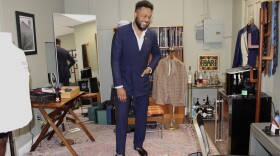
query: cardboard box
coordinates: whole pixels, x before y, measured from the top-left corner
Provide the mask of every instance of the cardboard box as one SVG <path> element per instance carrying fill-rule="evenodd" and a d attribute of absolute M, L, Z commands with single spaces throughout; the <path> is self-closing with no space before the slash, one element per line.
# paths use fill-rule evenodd
<path fill-rule="evenodd" d="M 60 91 L 61 93 L 61 98 L 70 98 L 74 96 L 79 94 L 80 93 L 80 89 L 79 86 L 62 86 Z"/>

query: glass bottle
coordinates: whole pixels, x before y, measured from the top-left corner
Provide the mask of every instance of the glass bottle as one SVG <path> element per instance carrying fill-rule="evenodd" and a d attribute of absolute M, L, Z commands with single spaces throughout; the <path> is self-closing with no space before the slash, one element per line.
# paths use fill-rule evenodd
<path fill-rule="evenodd" d="M 204 107 L 206 111 L 205 111 L 207 115 L 207 118 L 209 118 L 213 116 L 214 114 L 214 106 L 211 106 L 210 104 L 208 94 L 207 96 L 205 106 L 206 107 Z"/>
<path fill-rule="evenodd" d="M 217 73 L 215 76 L 215 81 L 214 79 L 215 82 L 214 83 L 215 85 L 219 85 L 221 83 L 219 77 Z"/>
<path fill-rule="evenodd" d="M 200 71 L 198 74 L 198 84 L 202 84 L 203 79 L 203 75 Z"/>
<path fill-rule="evenodd" d="M 214 83 L 215 77 L 213 72 L 210 73 L 209 83 L 210 85 L 214 85 Z"/>
<path fill-rule="evenodd" d="M 204 97 L 202 100 L 202 105 L 205 105 L 206 102 Z"/>
<path fill-rule="evenodd" d="M 209 100 L 208 94 L 206 100 L 205 105 L 210 105 Z"/>
<path fill-rule="evenodd" d="M 200 106 L 199 99 L 198 97 L 197 100 L 195 104 L 195 106 Z"/>
<path fill-rule="evenodd" d="M 61 97 L 60 88 L 56 88 L 55 91 L 55 102 L 60 102 L 61 101 Z"/>
<path fill-rule="evenodd" d="M 198 71 L 195 71 L 194 76 L 194 84 L 197 85 L 198 83 Z"/>
<path fill-rule="evenodd" d="M 192 109 L 192 118 L 194 118 L 194 116 L 197 111 L 199 107 L 198 99 L 197 97 L 197 102 L 193 104 Z M 194 97 L 194 99 L 195 99 L 195 98 Z"/>
<path fill-rule="evenodd" d="M 191 84 L 192 82 L 192 77 L 191 66 L 189 66 L 188 77 L 187 76 L 188 80 L 188 84 Z"/>
<path fill-rule="evenodd" d="M 206 71 L 204 71 L 203 76 L 203 84 L 205 85 L 209 84 L 209 81 Z"/>
<path fill-rule="evenodd" d="M 202 113 L 206 113 L 207 111 L 206 106 L 206 102 L 205 98 L 203 98 L 202 103 L 201 110 L 202 108 Z"/>
<path fill-rule="evenodd" d="M 199 98 L 197 98 L 197 100 L 195 104 L 197 114 L 199 112 L 203 113 L 202 112 L 202 108 L 200 103 L 199 102 Z"/>

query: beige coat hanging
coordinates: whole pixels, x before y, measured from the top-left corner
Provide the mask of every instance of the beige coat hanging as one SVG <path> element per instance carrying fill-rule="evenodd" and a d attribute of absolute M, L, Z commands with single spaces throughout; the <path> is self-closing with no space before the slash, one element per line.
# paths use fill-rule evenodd
<path fill-rule="evenodd" d="M 156 69 L 153 75 L 153 87 L 152 96 L 156 104 L 171 104 L 174 106 L 185 106 L 185 94 L 187 81 L 186 80 L 186 72 L 184 64 L 181 61 L 174 57 L 171 59 L 168 57 L 165 58 L 160 60 Z"/>

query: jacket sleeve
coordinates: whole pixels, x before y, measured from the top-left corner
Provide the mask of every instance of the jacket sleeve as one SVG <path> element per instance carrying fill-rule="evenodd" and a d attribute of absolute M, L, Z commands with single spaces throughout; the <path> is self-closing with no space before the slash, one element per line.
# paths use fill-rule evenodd
<path fill-rule="evenodd" d="M 157 34 L 153 32 L 152 37 L 152 43 L 153 41 L 152 45 L 152 49 L 151 53 L 152 55 L 152 59 L 149 65 L 150 69 L 151 67 L 153 71 L 154 71 L 161 57 L 161 53 L 158 45 L 158 40 L 156 35 Z"/>
<path fill-rule="evenodd" d="M 67 67 L 69 70 L 75 63 L 75 61 L 73 57 L 67 52 L 67 60 L 70 62 Z"/>
<path fill-rule="evenodd" d="M 241 48 L 241 44 L 240 46 L 242 32 L 240 31 L 239 30 L 236 42 L 235 51 L 233 62 L 232 68 L 237 67 L 241 65 L 242 65 L 242 59 Z"/>
<path fill-rule="evenodd" d="M 111 54 L 111 64 L 112 72 L 114 87 L 118 86 L 122 86 L 124 84 L 122 84 L 120 68 L 120 58 L 122 51 L 121 52 L 122 47 L 121 46 L 121 35 L 120 37 L 119 31 L 116 31 L 113 37 L 112 43 Z"/>
<path fill-rule="evenodd" d="M 153 82 L 152 95 L 153 101 L 154 99 L 156 103 L 157 100 L 158 86 L 157 81 L 158 83 L 158 69 L 156 69 L 153 74 Z"/>

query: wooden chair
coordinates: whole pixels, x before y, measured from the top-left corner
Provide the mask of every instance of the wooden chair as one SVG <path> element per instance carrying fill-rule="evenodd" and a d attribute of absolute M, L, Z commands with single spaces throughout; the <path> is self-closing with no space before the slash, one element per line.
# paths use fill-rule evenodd
<path fill-rule="evenodd" d="M 79 105 L 81 109 L 81 113 L 84 114 L 83 110 L 86 109 L 84 110 L 88 110 L 88 109 L 91 105 L 93 102 L 92 98 L 93 100 L 94 98 L 97 99 L 97 102 L 101 102 L 100 94 L 99 92 L 97 93 L 86 93 L 80 96 L 80 100 Z M 81 102 L 82 99 L 87 99 L 91 102 L 90 103 L 89 105 L 83 105 Z"/>
<path fill-rule="evenodd" d="M 160 107 L 162 106 L 155 105 L 151 105 L 153 106 L 148 106 L 148 110 L 147 115 L 149 121 L 149 118 L 156 118 L 156 123 L 154 122 L 149 122 L 148 120 L 147 124 L 147 128 L 146 132 L 160 132 L 161 134 L 161 138 L 163 138 L 163 133 L 164 117 L 164 112 L 162 108 Z"/>

